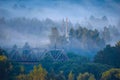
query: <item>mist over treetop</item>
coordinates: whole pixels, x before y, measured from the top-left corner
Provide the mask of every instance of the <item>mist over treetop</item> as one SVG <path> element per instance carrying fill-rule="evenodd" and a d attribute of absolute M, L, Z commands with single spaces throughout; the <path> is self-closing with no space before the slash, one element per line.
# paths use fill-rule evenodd
<path fill-rule="evenodd" d="M 23 18 L 25 17 L 7 19 L 3 17 L 1 18 L 0 19 L 0 26 L 2 34 L 0 35 L 1 39 L 1 44 L 3 44 L 7 42 L 7 45 L 12 45 L 17 44 L 21 46 L 26 42 L 28 42 L 32 45 L 35 46 L 46 45 L 50 44 L 49 35 L 51 34 L 51 30 L 54 26 L 55 27 L 57 28 L 60 35 L 66 34 L 64 33 L 66 24 L 65 19 L 63 21 L 63 19 L 59 21 L 55 21 L 49 18 L 47 18 L 43 20 L 39 20 L 35 18 L 32 19 L 28 18 Z M 83 24 L 79 23 L 73 24 L 69 19 L 68 22 L 68 33 L 72 35 L 72 36 L 76 34 L 77 38 L 79 36 L 83 37 L 80 34 L 82 33 L 83 34 L 86 32 L 88 32 L 86 36 L 86 37 L 90 35 L 92 31 L 94 34 L 94 30 L 96 30 L 100 38 L 104 38 L 105 42 L 114 44 L 115 41 L 119 40 L 119 28 L 120 27 L 109 24 L 109 21 L 107 17 L 105 16 L 99 19 L 100 18 L 96 18 L 93 16 L 91 16 L 89 20 L 90 21 L 84 21 L 84 23 Z M 99 28 L 94 27 L 97 26 L 102 26 L 101 29 Z M 72 34 L 69 32 L 73 29 L 74 29 Z M 77 32 L 81 32 L 80 33 L 79 35 Z M 90 37 L 88 39 L 89 41 Z M 81 43 L 83 43 L 82 41 Z M 90 24 L 87 24 L 88 23 Z M 115 35 L 117 36 L 114 36 Z M 74 37 L 75 39 L 75 36 Z"/>

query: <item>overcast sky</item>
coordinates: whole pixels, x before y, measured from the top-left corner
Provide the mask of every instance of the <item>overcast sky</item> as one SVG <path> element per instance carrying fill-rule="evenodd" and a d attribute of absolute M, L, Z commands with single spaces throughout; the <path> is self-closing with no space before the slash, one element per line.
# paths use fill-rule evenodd
<path fill-rule="evenodd" d="M 89 17 L 89 16 L 93 15 L 97 17 L 106 16 L 110 18 L 111 19 L 118 19 L 120 18 L 119 13 L 120 15 L 120 0 L 0 0 L 0 16 L 4 16 L 8 18 L 13 17 L 25 17 L 32 18 L 34 17 L 40 19 L 50 18 L 54 20 L 60 20 L 67 17 L 72 21 L 75 22 L 79 22 L 79 21 Z"/>

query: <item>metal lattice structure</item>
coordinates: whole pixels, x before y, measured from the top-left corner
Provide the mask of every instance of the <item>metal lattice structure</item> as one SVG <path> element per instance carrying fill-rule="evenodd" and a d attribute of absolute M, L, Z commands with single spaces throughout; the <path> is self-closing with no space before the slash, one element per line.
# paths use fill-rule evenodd
<path fill-rule="evenodd" d="M 32 49 L 28 51 L 21 49 L 14 50 L 16 49 L 12 50 L 11 49 L 8 55 L 8 59 L 13 62 L 40 62 L 43 58 L 44 60 L 44 57 L 48 56 L 49 57 L 54 61 L 64 61 L 68 60 L 68 58 L 65 52 L 63 51 L 65 50 L 58 49 L 44 50 L 36 49 Z"/>
<path fill-rule="evenodd" d="M 68 60 L 68 58 L 65 52 L 63 51 L 65 50 L 59 49 L 52 49 L 48 51 L 47 50 L 44 56 L 46 56 L 46 55 L 50 57 L 55 61 L 64 61 Z"/>

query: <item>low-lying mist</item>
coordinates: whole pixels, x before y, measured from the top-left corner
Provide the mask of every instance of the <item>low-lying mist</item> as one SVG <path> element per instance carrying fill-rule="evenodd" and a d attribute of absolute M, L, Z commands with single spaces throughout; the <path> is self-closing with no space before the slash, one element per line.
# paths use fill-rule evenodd
<path fill-rule="evenodd" d="M 89 53 L 93 52 L 94 53 L 99 50 L 106 46 L 104 45 L 110 44 L 114 45 L 114 43 L 120 39 L 119 23 L 116 22 L 116 25 L 110 24 L 108 18 L 105 16 L 101 17 L 100 19 L 93 16 L 90 17 L 90 18 L 82 23 L 75 23 L 77 24 L 72 23 L 69 19 L 67 26 L 68 24 L 68 31 L 70 42 L 66 44 L 64 40 L 65 38 L 66 21 L 64 20 L 55 21 L 48 18 L 43 20 L 39 20 L 35 18 L 31 19 L 27 18 L 15 18 L 7 19 L 3 17 L 4 18 L 0 18 L 0 33 L 1 31 L 0 37 L 0 41 L 1 47 L 12 47 L 15 43 L 18 47 L 22 47 L 27 41 L 31 47 L 46 48 L 54 48 L 55 43 L 57 48 L 65 49 L 66 51 L 70 51 L 78 53 Z M 56 42 L 53 40 L 51 42 L 50 38 L 50 34 L 51 36 L 52 34 L 52 28 L 56 28 L 58 34 L 57 36 L 58 40 Z M 57 34 L 55 33 L 53 33 L 53 34 Z"/>

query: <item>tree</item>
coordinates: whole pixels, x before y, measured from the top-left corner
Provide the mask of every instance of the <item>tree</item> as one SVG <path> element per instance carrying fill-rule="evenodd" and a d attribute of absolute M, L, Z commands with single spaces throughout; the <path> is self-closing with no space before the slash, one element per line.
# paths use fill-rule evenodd
<path fill-rule="evenodd" d="M 102 80 L 120 80 L 120 69 L 113 68 L 107 71 L 103 72 L 101 79 Z"/>
<path fill-rule="evenodd" d="M 56 46 L 60 45 L 61 41 L 61 37 L 57 28 L 55 27 L 54 26 L 51 30 L 51 34 L 49 36 L 52 47 L 55 47 L 56 49 Z"/>
<path fill-rule="evenodd" d="M 16 79 L 19 80 L 28 80 L 28 76 L 25 74 L 21 74 L 17 76 Z"/>
<path fill-rule="evenodd" d="M 29 80 L 45 80 L 47 73 L 45 69 L 41 67 L 43 66 L 39 65 L 38 66 L 34 66 L 33 72 L 32 70 L 29 75 L 27 76 L 29 76 Z"/>
<path fill-rule="evenodd" d="M 56 75 L 54 71 L 54 70 L 53 68 L 47 76 L 47 80 L 56 80 Z"/>
<path fill-rule="evenodd" d="M 119 68 L 120 68 L 120 49 L 119 42 L 115 45 L 117 46 L 113 46 L 113 47 L 109 45 L 107 45 L 104 49 L 99 51 L 95 56 L 94 58 L 94 62 L 103 64 L 107 64 L 114 67 Z"/>
<path fill-rule="evenodd" d="M 13 76 L 10 76 L 13 74 L 11 73 L 13 68 L 12 65 L 8 60 L 7 56 L 5 55 L 6 53 L 6 51 L 2 49 L 0 49 L 0 79 L 5 80 L 12 80 Z"/>
<path fill-rule="evenodd" d="M 120 47 L 120 41 L 118 41 L 116 45 L 116 47 Z"/>
<path fill-rule="evenodd" d="M 102 36 L 105 42 L 107 42 L 111 40 L 110 32 L 109 28 L 105 27 L 104 26 L 104 31 L 102 32 Z"/>
<path fill-rule="evenodd" d="M 70 37 L 75 37 L 75 32 L 73 28 L 71 28 L 69 33 Z"/>
<path fill-rule="evenodd" d="M 77 80 L 96 80 L 93 74 L 86 72 L 83 74 L 80 73 L 77 78 Z"/>
<path fill-rule="evenodd" d="M 57 76 L 56 80 L 66 80 L 65 75 L 64 77 L 63 71 L 60 71 L 60 72 Z"/>
<path fill-rule="evenodd" d="M 23 73 L 25 72 L 25 70 L 24 66 L 20 66 L 20 72 Z"/>
<path fill-rule="evenodd" d="M 57 28 L 55 27 L 54 26 L 51 30 L 50 40 L 55 42 L 55 40 L 57 40 L 60 35 L 59 36 L 59 32 Z"/>
<path fill-rule="evenodd" d="M 68 80 L 74 80 L 74 73 L 73 75 L 72 70 L 68 75 Z"/>
<path fill-rule="evenodd" d="M 73 38 L 74 41 L 75 38 L 76 39 L 82 43 L 85 45 L 83 46 L 84 45 L 80 46 L 83 47 L 86 49 L 93 50 L 98 49 L 104 46 L 105 45 L 104 41 L 105 40 L 101 38 L 99 34 L 100 34 L 98 30 L 97 29 L 93 30 L 87 29 L 88 28 L 84 28 L 80 26 L 76 29 L 72 28 L 71 28 L 69 32 L 69 34 L 71 38 L 71 41 L 72 39 Z M 89 45 L 92 45 L 92 47 L 90 46 L 89 48 Z M 71 42 L 75 42 L 73 41 Z"/>
<path fill-rule="evenodd" d="M 81 65 L 78 69 L 79 72 L 83 73 L 87 72 L 93 74 L 94 74 L 95 78 L 98 80 L 100 79 L 103 72 L 110 69 L 111 67 L 110 66 L 97 63 L 88 63 Z"/>
<path fill-rule="evenodd" d="M 18 80 L 28 80 L 28 76 L 25 74 L 25 70 L 24 66 L 21 65 L 20 67 L 20 71 L 18 76 L 15 78 Z"/>

